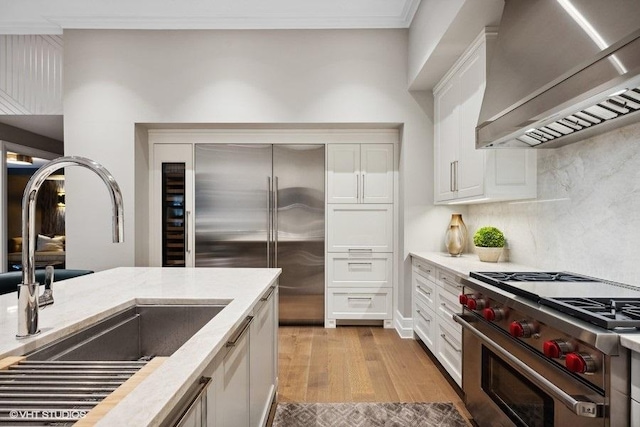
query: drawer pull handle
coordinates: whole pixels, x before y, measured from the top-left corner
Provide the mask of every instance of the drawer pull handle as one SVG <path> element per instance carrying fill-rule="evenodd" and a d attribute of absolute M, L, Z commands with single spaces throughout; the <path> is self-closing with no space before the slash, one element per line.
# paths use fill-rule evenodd
<path fill-rule="evenodd" d="M 245 319 L 238 329 L 234 332 L 234 336 L 226 343 L 226 347 L 234 347 L 242 336 L 247 330 L 250 324 L 253 320 L 253 316 L 249 316 L 245 318 Z"/>
<path fill-rule="evenodd" d="M 349 247 L 348 252 L 371 252 L 374 250 L 371 248 L 350 248 Z"/>
<path fill-rule="evenodd" d="M 351 265 L 358 266 L 372 266 L 372 262 L 348 262 L 348 265 L 351 266 Z"/>
<path fill-rule="evenodd" d="M 372 297 L 348 297 L 348 300 L 358 300 L 371 301 L 372 299 Z"/>
<path fill-rule="evenodd" d="M 416 288 L 420 291 L 429 296 L 430 296 L 432 292 L 427 290 L 426 290 L 420 286 L 418 285 Z"/>
<path fill-rule="evenodd" d="M 418 269 L 429 274 L 431 274 L 431 269 L 424 268 L 422 265 L 418 265 Z"/>
<path fill-rule="evenodd" d="M 440 334 L 441 338 L 450 346 L 457 352 L 460 353 L 462 352 L 462 349 L 457 348 L 447 337 L 445 334 Z"/>
<path fill-rule="evenodd" d="M 266 294 L 260 298 L 260 301 L 265 301 L 269 300 L 273 293 L 275 289 L 275 286 L 271 286 Z"/>
<path fill-rule="evenodd" d="M 417 311 L 416 309 L 417 312 L 425 321 L 430 323 L 431 321 L 431 319 L 428 319 L 423 313 L 422 315 L 422 311 L 418 309 Z"/>

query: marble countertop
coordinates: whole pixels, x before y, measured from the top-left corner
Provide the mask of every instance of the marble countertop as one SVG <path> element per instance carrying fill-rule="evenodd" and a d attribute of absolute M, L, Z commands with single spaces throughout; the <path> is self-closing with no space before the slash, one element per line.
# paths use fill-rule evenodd
<path fill-rule="evenodd" d="M 193 303 L 228 304 L 225 308 L 128 395 L 101 420 L 97 425 L 153 425 L 159 423 L 209 364 L 267 289 L 276 282 L 281 269 L 146 268 L 122 267 L 59 282 L 54 284 L 54 304 L 40 311 L 39 325 L 41 333 L 35 337 L 19 340 L 14 337 L 17 331 L 17 299 L 15 293 L 0 296 L 0 358 L 10 356 L 21 355 L 138 303 Z"/>
<path fill-rule="evenodd" d="M 519 264 L 508 262 L 501 262 L 493 263 L 480 261 L 477 255 L 472 253 L 465 253 L 458 257 L 451 256 L 447 253 L 439 252 L 410 252 L 410 255 L 425 261 L 435 263 L 454 274 L 461 274 L 467 277 L 471 271 L 541 271 L 539 269 Z"/>
<path fill-rule="evenodd" d="M 464 254 L 459 257 L 453 257 L 446 253 L 438 252 L 410 252 L 410 255 L 425 261 L 435 263 L 454 274 L 459 274 L 468 276 L 471 271 L 540 271 L 540 269 L 514 263 L 508 262 L 489 263 L 479 261 L 477 254 Z M 623 334 L 620 334 L 620 343 L 625 347 L 640 353 L 640 334 Z"/>

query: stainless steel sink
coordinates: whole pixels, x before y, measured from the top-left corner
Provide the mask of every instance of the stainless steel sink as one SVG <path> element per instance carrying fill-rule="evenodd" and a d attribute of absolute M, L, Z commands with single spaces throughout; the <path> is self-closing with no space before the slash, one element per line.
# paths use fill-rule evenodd
<path fill-rule="evenodd" d="M 156 356 L 170 356 L 191 337 L 223 309 L 226 305 L 203 305 L 199 304 L 179 305 L 157 305 L 136 305 L 71 335 L 26 355 L 29 361 L 125 361 L 148 360 Z"/>

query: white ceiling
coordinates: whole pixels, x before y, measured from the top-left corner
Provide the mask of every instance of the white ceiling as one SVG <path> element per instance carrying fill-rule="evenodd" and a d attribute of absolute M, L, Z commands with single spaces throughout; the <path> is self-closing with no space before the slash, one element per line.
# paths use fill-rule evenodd
<path fill-rule="evenodd" d="M 63 141 L 63 115 L 0 115 L 0 122 L 17 128 L 26 130 L 34 133 L 40 135 L 55 139 L 59 141 Z"/>
<path fill-rule="evenodd" d="M 65 29 L 307 29 L 378 28 L 408 28 L 421 0 L 106 0 L 0 0 L 0 34 L 60 34 Z"/>

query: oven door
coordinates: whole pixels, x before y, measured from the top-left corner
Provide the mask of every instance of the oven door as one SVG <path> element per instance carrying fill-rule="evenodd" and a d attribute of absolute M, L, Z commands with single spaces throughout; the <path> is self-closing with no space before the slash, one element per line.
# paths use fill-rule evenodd
<path fill-rule="evenodd" d="M 470 315 L 463 316 L 455 315 L 455 320 L 463 326 L 463 388 L 467 408 L 479 426 L 539 427 L 558 426 L 577 426 L 586 427 L 606 425 L 605 396 L 562 370 L 524 346 L 514 341 L 506 334 Z"/>

